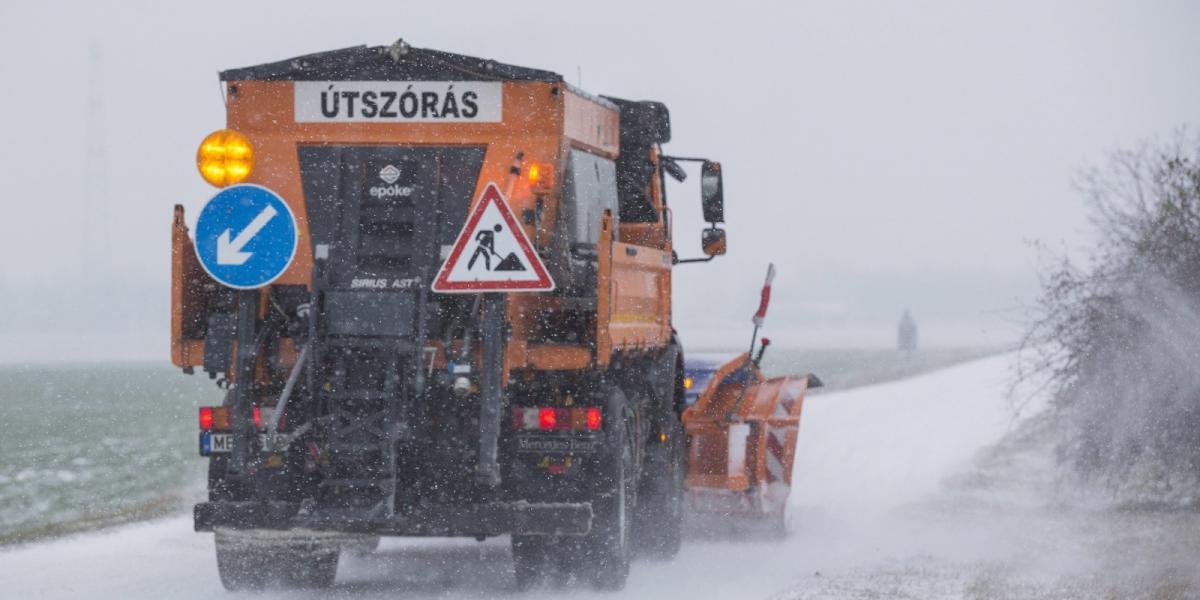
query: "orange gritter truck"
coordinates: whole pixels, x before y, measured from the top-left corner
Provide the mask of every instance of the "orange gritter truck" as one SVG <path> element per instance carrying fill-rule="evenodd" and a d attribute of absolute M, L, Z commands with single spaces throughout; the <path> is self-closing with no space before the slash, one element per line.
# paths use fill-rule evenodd
<path fill-rule="evenodd" d="M 672 132 L 664 104 L 589 95 L 554 73 L 397 43 L 388 46 L 347 48 L 221 72 L 227 126 L 204 139 L 196 157 L 201 176 L 219 189 L 190 227 L 179 205 L 173 220 L 171 356 L 187 374 L 200 367 L 226 391 L 222 403 L 199 408 L 199 452 L 209 458 L 208 499 L 194 507 L 195 530 L 214 533 L 220 578 L 228 589 L 331 585 L 342 549 L 373 545 L 381 536 L 510 536 L 516 581 L 522 589 L 552 576 L 584 581 L 604 590 L 623 587 L 634 552 L 669 557 L 679 550 L 688 485 L 726 489 L 735 504 L 769 481 L 730 473 L 729 448 L 754 437 L 730 438 L 729 425 L 746 422 L 771 436 L 787 418 L 761 412 L 766 396 L 784 397 L 797 422 L 803 387 L 764 382 L 748 356 L 727 371 L 742 373 L 741 393 L 719 384 L 693 409 L 685 404 L 682 348 L 671 321 L 672 268 L 725 253 L 722 172 L 719 162 L 663 154 Z M 704 258 L 680 258 L 675 254 L 665 178 L 685 179 L 687 162 L 699 162 Z M 784 423 L 783 444 L 794 449 L 795 428 Z M 759 445 L 743 457 L 769 465 Z"/>

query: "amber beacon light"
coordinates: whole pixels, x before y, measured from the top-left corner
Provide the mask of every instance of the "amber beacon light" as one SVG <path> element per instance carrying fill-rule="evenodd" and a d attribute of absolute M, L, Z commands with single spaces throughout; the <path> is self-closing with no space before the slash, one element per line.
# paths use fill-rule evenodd
<path fill-rule="evenodd" d="M 254 156 L 253 149 L 248 139 L 239 132 L 223 128 L 206 136 L 198 148 L 196 160 L 201 176 L 210 184 L 217 187 L 224 187 L 242 182 L 249 176 L 254 166 Z"/>

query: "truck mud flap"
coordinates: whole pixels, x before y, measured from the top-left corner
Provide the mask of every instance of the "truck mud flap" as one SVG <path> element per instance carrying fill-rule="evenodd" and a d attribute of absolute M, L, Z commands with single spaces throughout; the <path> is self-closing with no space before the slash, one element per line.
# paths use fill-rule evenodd
<path fill-rule="evenodd" d="M 251 502 L 209 502 L 197 504 L 194 511 L 195 531 L 212 531 L 216 528 L 245 529 L 283 529 L 302 528 L 322 531 L 403 536 L 492 536 L 504 534 L 537 535 L 585 535 L 591 530 L 592 508 L 590 503 L 544 503 L 510 502 L 431 508 L 417 513 L 389 518 L 373 518 L 365 513 L 349 511 L 300 513 L 299 503 Z"/>

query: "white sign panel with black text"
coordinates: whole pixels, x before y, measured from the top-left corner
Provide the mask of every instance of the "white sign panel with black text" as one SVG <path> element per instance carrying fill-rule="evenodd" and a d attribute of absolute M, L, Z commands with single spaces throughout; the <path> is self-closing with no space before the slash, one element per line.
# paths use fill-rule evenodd
<path fill-rule="evenodd" d="M 416 81 L 296 81 L 294 91 L 294 107 L 295 121 L 299 123 L 327 123 L 366 122 L 389 123 L 418 122 L 498 122 L 502 120 L 503 86 L 501 82 L 466 81 L 444 82 Z"/>

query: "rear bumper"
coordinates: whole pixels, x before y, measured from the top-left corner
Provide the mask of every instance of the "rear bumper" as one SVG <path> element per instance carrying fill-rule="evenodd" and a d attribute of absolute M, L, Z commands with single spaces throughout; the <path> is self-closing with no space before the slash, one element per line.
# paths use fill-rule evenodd
<path fill-rule="evenodd" d="M 226 501 L 201 503 L 194 506 L 194 526 L 196 531 L 212 531 L 216 529 L 296 529 L 363 534 L 405 536 L 460 537 L 493 536 L 505 534 L 538 535 L 585 535 L 590 530 L 592 518 L 591 503 L 546 503 L 506 502 L 434 508 L 411 514 L 386 518 L 373 517 L 365 513 L 344 511 L 330 512 L 314 511 L 301 514 L 299 503 L 280 502 Z"/>

